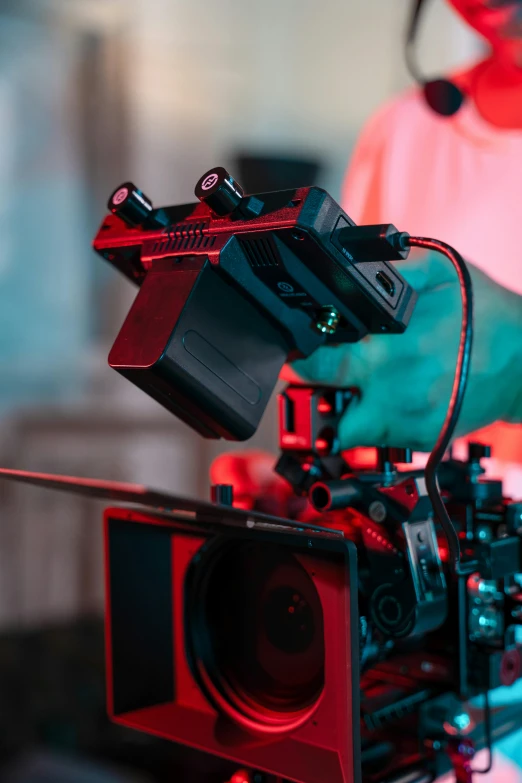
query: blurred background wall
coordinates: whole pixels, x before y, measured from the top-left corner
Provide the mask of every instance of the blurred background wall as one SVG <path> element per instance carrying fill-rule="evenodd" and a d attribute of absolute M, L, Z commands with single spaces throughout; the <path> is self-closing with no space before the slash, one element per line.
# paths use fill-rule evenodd
<path fill-rule="evenodd" d="M 0 0 L 0 462 L 12 467 L 143 482 L 193 496 L 208 496 L 208 467 L 213 456 L 233 444 L 207 444 L 109 369 L 105 358 L 135 293 L 131 285 L 94 255 L 89 245 L 103 216 L 108 195 L 120 181 L 132 180 L 159 205 L 193 200 L 193 186 L 205 169 L 223 164 L 239 177 L 239 156 L 262 156 L 310 163 L 315 182 L 295 181 L 288 185 L 319 184 L 337 196 L 355 139 L 366 119 L 380 104 L 410 84 L 403 62 L 402 41 L 409 0 L 65 0 Z M 0 628 L 9 633 L 102 612 L 101 505 L 68 496 L 0 484 Z M 423 69 L 430 75 L 475 57 L 479 46 L 441 0 L 432 0 L 418 45 Z M 273 405 L 251 446 L 276 447 L 276 426 Z"/>

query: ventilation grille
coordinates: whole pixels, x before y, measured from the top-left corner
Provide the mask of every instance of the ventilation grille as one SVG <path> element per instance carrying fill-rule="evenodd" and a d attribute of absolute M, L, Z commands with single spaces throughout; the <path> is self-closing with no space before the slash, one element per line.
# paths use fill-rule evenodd
<path fill-rule="evenodd" d="M 280 265 L 280 259 L 272 238 L 267 237 L 249 240 L 245 239 L 241 240 L 241 244 L 246 254 L 250 264 L 253 268 L 268 267 L 276 267 Z"/>
<path fill-rule="evenodd" d="M 167 253 L 210 248 L 215 244 L 216 238 L 214 235 L 210 235 L 202 233 L 208 227 L 206 223 L 184 223 L 171 226 L 168 231 L 168 236 L 161 240 L 156 241 L 153 246 L 151 251 L 152 255 L 158 255 Z"/>

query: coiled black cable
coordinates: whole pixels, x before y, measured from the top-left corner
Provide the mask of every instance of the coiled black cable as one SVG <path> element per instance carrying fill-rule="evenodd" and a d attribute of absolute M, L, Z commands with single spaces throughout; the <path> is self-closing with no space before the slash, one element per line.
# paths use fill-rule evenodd
<path fill-rule="evenodd" d="M 431 501 L 435 517 L 439 522 L 447 539 L 449 562 L 456 576 L 466 576 L 476 570 L 477 564 L 473 562 L 461 563 L 461 556 L 459 538 L 447 511 L 438 486 L 437 470 L 451 442 L 462 407 L 469 374 L 473 337 L 473 296 L 472 283 L 469 271 L 463 258 L 454 248 L 444 242 L 428 238 L 412 237 L 407 234 L 398 234 L 398 243 L 404 249 L 408 247 L 416 247 L 434 251 L 445 255 L 452 263 L 458 276 L 462 303 L 462 315 L 459 348 L 451 396 L 445 419 L 434 447 L 429 457 L 425 470 L 426 490 Z"/>

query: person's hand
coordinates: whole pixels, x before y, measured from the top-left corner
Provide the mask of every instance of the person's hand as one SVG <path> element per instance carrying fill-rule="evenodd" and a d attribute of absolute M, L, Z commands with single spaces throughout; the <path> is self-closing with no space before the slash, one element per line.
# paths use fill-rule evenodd
<path fill-rule="evenodd" d="M 360 401 L 351 404 L 341 422 L 339 432 L 342 449 L 358 446 L 407 446 L 420 451 L 431 450 L 443 423 L 453 382 L 460 331 L 461 308 L 459 287 L 456 274 L 448 261 L 436 254 L 417 261 L 406 261 L 396 266 L 420 295 L 409 326 L 403 335 L 375 335 L 355 344 L 320 348 L 310 357 L 284 369 L 283 378 L 293 382 L 298 378 L 320 384 L 344 387 L 357 386 L 361 391 Z M 498 419 L 522 422 L 522 298 L 498 285 L 470 264 L 475 299 L 474 318 L 475 329 L 470 377 L 457 433 L 462 434 L 478 429 Z M 211 482 L 234 484 L 236 505 L 286 516 L 293 493 L 290 485 L 273 472 L 276 460 L 273 455 L 257 451 L 224 453 L 214 461 L 211 470 Z"/>
<path fill-rule="evenodd" d="M 433 447 L 445 417 L 454 376 L 461 324 L 460 292 L 456 273 L 447 259 L 435 254 L 419 259 L 397 263 L 397 267 L 420 296 L 406 332 L 401 335 L 375 335 L 355 344 L 321 347 L 308 358 L 294 362 L 283 376 L 292 380 L 294 371 L 305 382 L 343 387 L 358 387 L 361 393 L 360 400 L 350 405 L 340 424 L 339 433 L 341 447 L 390 445 L 428 452 Z M 478 429 L 497 420 L 522 421 L 522 297 L 498 285 L 477 269 L 469 265 L 474 290 L 474 338 L 469 381 L 456 434 L 461 435 Z"/>

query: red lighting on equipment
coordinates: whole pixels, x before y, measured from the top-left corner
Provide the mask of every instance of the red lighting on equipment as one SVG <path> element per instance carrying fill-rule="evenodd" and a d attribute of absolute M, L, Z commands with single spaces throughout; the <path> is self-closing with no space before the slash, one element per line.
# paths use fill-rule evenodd
<path fill-rule="evenodd" d="M 333 409 L 331 404 L 326 400 L 323 397 L 319 402 L 317 408 L 318 412 L 325 415 L 331 413 Z"/>
<path fill-rule="evenodd" d="M 324 438 L 318 438 L 315 442 L 315 448 L 318 453 L 328 453 L 330 449 L 330 445 L 328 441 Z"/>
<path fill-rule="evenodd" d="M 235 773 L 230 780 L 229 783 L 251 783 L 252 778 L 249 772 L 245 770 L 240 770 Z"/>
<path fill-rule="evenodd" d="M 291 779 L 305 783 L 355 783 L 359 742 L 359 689 L 351 686 L 359 680 L 358 663 L 357 565 L 355 544 L 339 535 L 316 536 L 311 549 L 300 534 L 279 536 L 270 531 L 246 529 L 245 535 L 225 542 L 212 527 L 201 529 L 180 515 L 165 516 L 126 508 L 110 508 L 105 511 L 107 697 L 109 716 L 118 724 L 196 748 L 235 762 L 228 783 L 253 783 L 258 772 L 279 781 Z M 272 601 L 267 629 L 260 643 L 244 619 L 254 611 L 262 594 Z M 299 645 L 289 668 L 287 645 Z M 249 590 L 237 591 L 248 571 Z M 292 635 L 281 635 L 280 627 L 291 629 Z M 280 696 L 280 682 L 289 696 Z M 280 652 L 269 634 L 283 646 Z M 185 623 L 188 611 L 194 623 Z M 222 644 L 220 632 L 230 643 Z"/>

